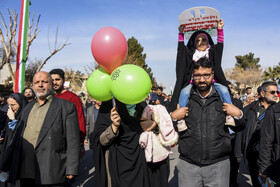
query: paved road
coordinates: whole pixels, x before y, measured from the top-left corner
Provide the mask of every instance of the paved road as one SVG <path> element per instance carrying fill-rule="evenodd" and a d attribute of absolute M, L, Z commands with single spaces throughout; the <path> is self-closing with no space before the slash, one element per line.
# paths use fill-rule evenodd
<path fill-rule="evenodd" d="M 95 169 L 93 161 L 93 154 L 92 150 L 88 150 L 88 148 L 86 148 L 86 152 L 85 156 L 81 159 L 80 166 L 80 173 L 79 177 L 76 178 L 76 182 L 72 185 L 74 186 L 83 187 L 94 187 L 93 183 L 95 178 Z M 178 187 L 178 180 L 177 176 L 176 167 L 175 167 L 177 163 L 179 155 L 178 151 L 178 147 L 177 146 L 172 149 L 173 153 L 170 156 L 170 167 L 169 186 L 172 187 Z M 240 187 L 251 187 L 251 181 L 249 176 L 246 167 L 243 162 L 241 162 L 240 171 L 240 173 L 238 177 L 238 183 Z"/>

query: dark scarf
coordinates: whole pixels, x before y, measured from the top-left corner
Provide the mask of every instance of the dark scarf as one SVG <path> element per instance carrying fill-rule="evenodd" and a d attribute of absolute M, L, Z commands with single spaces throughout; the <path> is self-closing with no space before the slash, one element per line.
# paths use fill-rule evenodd
<path fill-rule="evenodd" d="M 119 134 L 111 145 L 107 147 L 102 146 L 99 141 L 100 135 L 113 123 L 110 119 L 110 112 L 112 108 L 112 101 L 108 101 L 102 103 L 96 122 L 94 130 L 90 137 L 90 140 L 93 146 L 94 153 L 94 157 L 96 172 L 96 186 L 103 187 L 107 187 L 107 179 L 105 161 L 105 151 L 109 148 L 109 165 L 111 178 L 113 187 L 141 187 L 145 186 L 149 187 L 149 178 L 147 172 L 147 168 L 144 151 L 140 148 L 139 141 L 139 137 L 142 130 L 140 126 L 140 119 L 143 110 L 145 106 L 143 103 L 136 105 L 136 112 L 134 117 L 130 116 L 126 108 L 125 104 L 118 101 L 116 101 L 117 110 L 121 118 L 121 124 L 119 128 Z"/>
<path fill-rule="evenodd" d="M 23 94 L 19 93 L 14 93 L 10 95 L 9 98 L 11 98 L 15 99 L 18 104 L 19 104 L 19 108 L 17 112 L 16 111 L 15 116 L 16 120 L 20 120 L 22 113 L 23 110 L 28 103 L 28 101 L 27 101 L 25 96 Z"/>

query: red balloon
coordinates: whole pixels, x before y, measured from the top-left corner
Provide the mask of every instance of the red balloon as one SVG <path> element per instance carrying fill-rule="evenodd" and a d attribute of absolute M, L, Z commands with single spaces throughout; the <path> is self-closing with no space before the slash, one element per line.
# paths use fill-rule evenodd
<path fill-rule="evenodd" d="M 109 73 L 111 74 L 113 71 L 123 63 L 126 57 L 127 53 L 127 41 L 125 37 L 122 33 L 122 32 L 117 29 L 113 27 L 104 27 L 96 32 L 92 39 L 91 46 L 91 48 L 93 56 L 99 65 Z"/>

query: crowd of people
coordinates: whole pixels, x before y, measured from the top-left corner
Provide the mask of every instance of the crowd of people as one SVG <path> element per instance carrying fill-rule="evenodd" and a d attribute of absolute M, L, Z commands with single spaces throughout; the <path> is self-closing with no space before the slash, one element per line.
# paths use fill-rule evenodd
<path fill-rule="evenodd" d="M 275 186 L 280 186 L 280 113 L 279 109 L 277 83 L 270 81 L 263 82 L 254 95 L 251 87 L 246 87 L 246 93 L 240 97 L 239 93 L 234 91 L 233 86 L 225 77 L 221 65 L 224 39 L 223 30 L 224 23 L 219 19 L 217 45 L 213 41 L 209 34 L 203 31 L 195 31 L 185 47 L 183 26 L 179 26 L 179 35 L 176 65 L 176 82 L 173 95 L 164 95 L 162 87 L 153 87 L 147 99 L 137 104 L 125 104 L 114 98 L 108 101 L 98 101 L 93 98 L 84 105 L 76 94 L 64 88 L 65 79 L 63 69 L 54 69 L 49 72 L 40 71 L 33 76 L 33 87 L 24 89 L 23 93 L 14 93 L 6 97 L 0 94 L 0 120 L 1 124 L 0 151 L 0 172 L 1 186 L 14 186 L 18 184 L 25 187 L 40 186 L 70 186 L 73 181 L 79 174 L 79 159 L 85 155 L 85 143 L 93 150 L 93 157 L 95 165 L 95 186 L 102 187 L 167 187 L 170 170 L 169 156 L 172 152 L 171 147 L 178 146 L 179 156 L 177 165 L 178 183 L 180 187 L 201 187 L 205 186 L 214 187 L 238 186 L 237 179 L 241 160 L 246 161 L 249 170 L 253 186 L 257 187 L 269 179 L 275 182 Z"/>

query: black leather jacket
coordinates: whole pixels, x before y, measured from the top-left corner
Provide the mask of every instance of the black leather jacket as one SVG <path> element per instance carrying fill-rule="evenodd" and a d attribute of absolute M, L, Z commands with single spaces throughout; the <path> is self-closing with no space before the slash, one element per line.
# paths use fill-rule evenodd
<path fill-rule="evenodd" d="M 179 144 L 179 148 L 180 158 L 188 162 L 199 166 L 210 165 L 229 158 L 231 150 L 231 144 L 230 135 L 228 131 L 228 127 L 224 126 L 226 113 L 222 109 L 223 105 L 218 94 L 212 85 L 212 91 L 206 98 L 204 103 L 201 97 L 193 90 L 192 90 L 190 99 L 188 104 L 189 110 L 188 115 L 185 119 L 187 126 L 187 130 L 180 133 Z"/>

